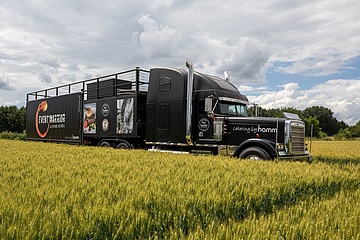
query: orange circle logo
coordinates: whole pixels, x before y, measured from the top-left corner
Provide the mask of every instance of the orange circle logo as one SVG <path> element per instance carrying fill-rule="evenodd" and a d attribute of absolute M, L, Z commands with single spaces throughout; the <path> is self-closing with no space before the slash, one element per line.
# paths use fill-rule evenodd
<path fill-rule="evenodd" d="M 46 101 L 42 101 L 38 106 L 36 113 L 36 120 L 35 118 L 36 124 L 36 130 L 38 135 L 42 138 L 44 138 L 47 134 L 49 130 L 50 126 L 50 124 L 48 121 L 48 125 L 46 131 L 43 133 L 42 134 L 39 128 L 39 113 L 40 111 L 44 112 L 47 111 L 48 105 Z"/>

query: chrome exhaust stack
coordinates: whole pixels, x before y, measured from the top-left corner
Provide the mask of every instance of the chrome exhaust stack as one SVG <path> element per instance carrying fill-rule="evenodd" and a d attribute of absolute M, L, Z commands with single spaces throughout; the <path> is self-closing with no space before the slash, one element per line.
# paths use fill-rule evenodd
<path fill-rule="evenodd" d="M 186 106 L 186 140 L 189 145 L 193 145 L 191 137 L 191 133 L 192 127 L 191 123 L 192 119 L 192 108 L 193 94 L 194 70 L 193 65 L 187 58 L 186 63 L 186 67 L 188 68 L 187 87 L 187 94 L 186 101 L 187 99 Z"/>
<path fill-rule="evenodd" d="M 224 79 L 226 82 L 230 82 L 230 76 L 227 71 L 224 71 Z"/>

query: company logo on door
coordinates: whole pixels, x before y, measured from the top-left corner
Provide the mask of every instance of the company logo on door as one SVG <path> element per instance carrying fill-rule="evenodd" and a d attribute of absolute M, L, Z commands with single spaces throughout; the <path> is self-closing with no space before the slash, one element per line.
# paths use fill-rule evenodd
<path fill-rule="evenodd" d="M 108 116 L 109 112 L 110 112 L 110 108 L 109 104 L 105 103 L 102 105 L 102 106 L 101 110 L 102 114 L 104 117 Z"/>
<path fill-rule="evenodd" d="M 42 115 L 38 115 L 42 112 L 46 112 L 48 109 L 48 105 L 47 101 L 42 101 L 38 106 L 35 117 L 35 125 L 37 133 L 41 138 L 45 138 L 48 133 L 50 128 L 65 128 L 65 124 L 66 118 L 65 113 L 60 114 Z M 44 131 L 44 127 L 40 127 L 45 125 L 46 126 Z"/>
<path fill-rule="evenodd" d="M 252 133 L 256 134 L 257 133 L 276 133 L 277 129 L 276 128 L 264 127 L 260 126 L 262 125 L 259 125 L 255 126 L 239 126 L 233 127 L 233 129 L 231 130 L 241 132 Z"/>
<path fill-rule="evenodd" d="M 210 127 L 210 123 L 208 119 L 207 118 L 203 118 L 199 121 L 198 126 L 199 130 L 203 132 L 206 132 Z"/>

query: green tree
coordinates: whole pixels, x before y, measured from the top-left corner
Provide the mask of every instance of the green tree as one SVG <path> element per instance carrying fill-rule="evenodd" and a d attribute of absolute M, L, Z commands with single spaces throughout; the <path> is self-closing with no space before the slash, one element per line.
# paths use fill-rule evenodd
<path fill-rule="evenodd" d="M 360 122 L 359 120 L 356 124 L 356 125 L 349 127 L 349 130 L 352 137 L 360 137 Z"/>
<path fill-rule="evenodd" d="M 334 139 L 337 140 L 348 140 L 352 138 L 349 128 L 345 128 L 347 129 L 340 129 L 338 133 L 334 135 Z"/>
<path fill-rule="evenodd" d="M 6 107 L 2 106 L 0 106 L 0 133 L 7 130 L 7 121 L 8 123 L 7 115 L 7 111 Z"/>
<path fill-rule="evenodd" d="M 340 129 L 344 129 L 349 128 L 349 125 L 347 124 L 343 121 L 339 121 L 338 124 L 338 125 Z"/>
<path fill-rule="evenodd" d="M 6 131 L 22 133 L 25 129 L 26 123 L 26 110 L 23 106 L 19 109 L 15 106 L 0 106 L 0 132 Z"/>
<path fill-rule="evenodd" d="M 260 107 L 258 107 L 258 116 L 265 117 L 279 117 L 279 118 L 283 117 L 282 112 L 280 109 L 276 109 L 272 108 L 273 109 L 267 109 Z M 254 109 L 254 107 L 250 107 L 249 110 L 249 115 L 251 116 L 255 116 Z"/>
<path fill-rule="evenodd" d="M 319 120 L 315 117 L 310 116 L 310 117 L 304 119 L 305 125 L 306 125 L 305 132 L 306 136 L 310 137 L 311 135 L 311 129 L 312 131 L 312 136 L 316 138 L 320 137 L 321 130 L 320 125 L 320 124 Z M 311 128 L 312 125 L 312 130 Z"/>
<path fill-rule="evenodd" d="M 325 133 L 329 136 L 333 136 L 334 134 L 338 133 L 340 129 L 340 125 L 337 119 L 333 116 L 333 112 L 328 108 L 321 106 L 312 106 L 314 107 L 310 107 L 303 110 L 304 117 L 307 118 L 312 117 L 316 117 L 320 123 L 320 127 L 324 133 Z"/>

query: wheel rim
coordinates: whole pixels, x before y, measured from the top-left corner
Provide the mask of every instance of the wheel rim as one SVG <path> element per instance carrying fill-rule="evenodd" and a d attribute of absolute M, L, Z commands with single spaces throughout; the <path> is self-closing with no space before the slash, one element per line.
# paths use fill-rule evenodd
<path fill-rule="evenodd" d="M 119 143 L 117 146 L 118 149 L 129 149 L 129 146 L 125 143 Z"/>
<path fill-rule="evenodd" d="M 110 142 L 108 141 L 104 141 L 100 142 L 99 146 L 104 147 L 111 147 L 112 146 Z"/>
<path fill-rule="evenodd" d="M 252 154 L 248 156 L 247 155 L 246 159 L 251 160 L 262 160 L 258 155 Z"/>

